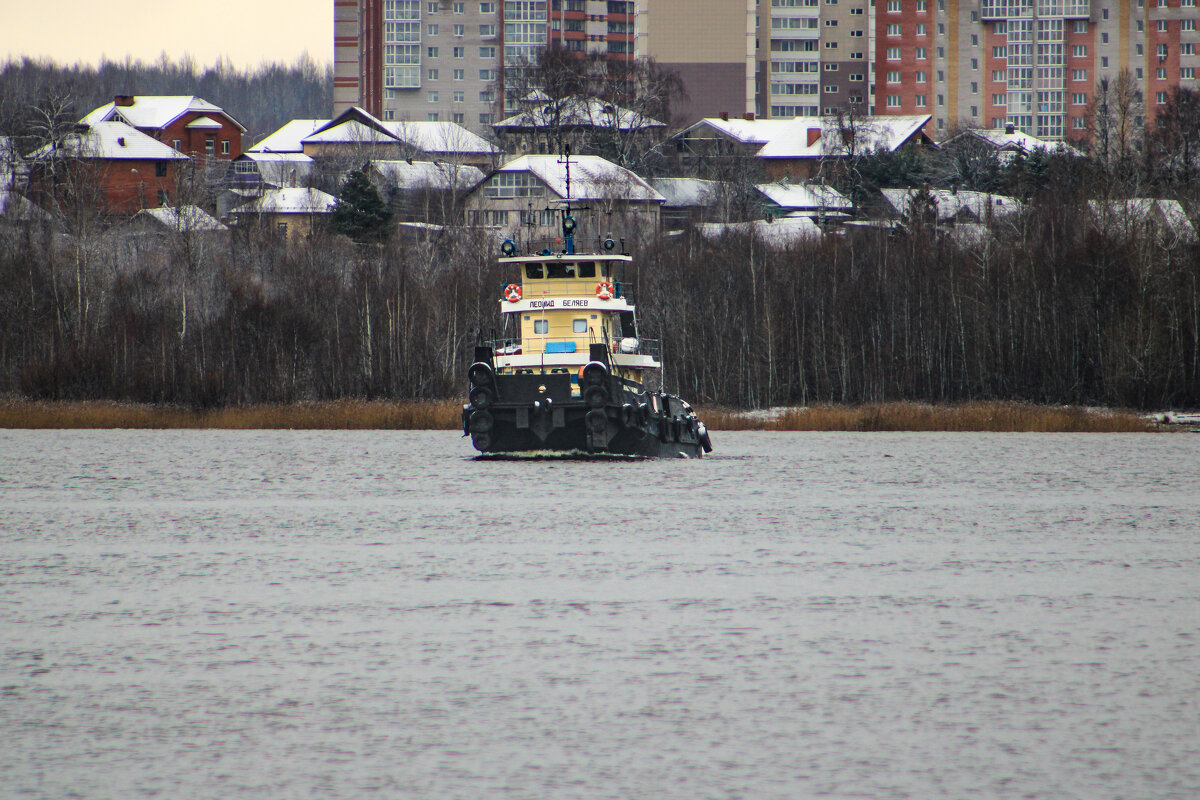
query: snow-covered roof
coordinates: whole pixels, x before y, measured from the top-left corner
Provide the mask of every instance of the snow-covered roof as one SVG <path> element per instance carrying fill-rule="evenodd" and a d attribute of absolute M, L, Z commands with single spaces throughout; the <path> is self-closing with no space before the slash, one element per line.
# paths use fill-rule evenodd
<path fill-rule="evenodd" d="M 1006 216 L 1021 211 L 1023 207 L 1021 202 L 1009 196 L 966 190 L 955 191 L 940 189 L 929 190 L 937 204 L 938 219 L 945 220 L 954 218 L 963 212 L 968 212 L 980 221 L 987 219 L 989 213 L 994 217 Z M 881 194 L 898 214 L 902 216 L 908 213 L 909 206 L 916 191 L 912 189 L 882 189 Z"/>
<path fill-rule="evenodd" d="M 305 143 L 358 144 L 407 144 L 413 148 L 432 155 L 471 154 L 490 155 L 498 151 L 483 138 L 456 123 L 444 121 L 382 121 L 360 108 L 355 107 L 332 119 L 312 119 L 292 120 L 251 148 L 248 152 L 302 152 Z"/>
<path fill-rule="evenodd" d="M 574 127 L 617 128 L 621 130 L 634 130 L 665 127 L 664 123 L 631 110 L 596 98 L 569 97 L 556 101 L 549 101 L 496 123 L 492 127 L 498 131 L 536 129 L 555 126 L 564 127 Z"/>
<path fill-rule="evenodd" d="M 837 121 L 828 121 L 820 117 L 795 117 L 756 153 L 759 158 L 816 158 L 829 155 L 840 156 L 850 152 Z M 853 122 L 854 134 L 858 141 L 855 146 L 856 152 L 893 151 L 917 135 L 931 118 L 930 114 L 863 117 Z M 809 131 L 820 131 L 818 136 L 811 136 Z"/>
<path fill-rule="evenodd" d="M 1065 142 L 1042 139 L 1015 129 L 1010 132 L 1005 129 L 996 129 L 972 128 L 959 135 L 972 135 L 986 142 L 999 150 L 1029 152 L 1039 148 L 1049 152 L 1067 155 L 1082 156 L 1083 154 Z"/>
<path fill-rule="evenodd" d="M 348 144 L 398 144 L 397 138 L 389 133 L 371 127 L 357 120 L 349 120 L 338 125 L 320 129 L 302 139 L 302 144 L 327 143 Z"/>
<path fill-rule="evenodd" d="M 800 116 L 787 119 L 737 119 L 705 118 L 686 129 L 681 136 L 702 132 L 703 127 L 711 128 L 730 138 L 748 145 L 762 145 L 755 154 L 762 158 L 813 158 L 845 155 L 848 151 L 842 130 L 833 118 Z M 893 151 L 918 134 L 931 119 L 931 115 L 862 116 L 852 122 L 857 140 L 855 151 Z"/>
<path fill-rule="evenodd" d="M 185 126 L 187 129 L 220 129 L 221 123 L 207 116 L 202 116 L 194 119 Z"/>
<path fill-rule="evenodd" d="M 1089 200 L 1089 206 L 1093 214 L 1097 216 L 1102 224 L 1108 222 L 1127 226 L 1153 219 L 1165 229 L 1180 240 L 1190 242 L 1197 242 L 1197 233 L 1182 205 L 1177 200 L 1154 198 L 1129 198 L 1120 200 L 1106 201 Z"/>
<path fill-rule="evenodd" d="M 819 226 L 808 217 L 796 217 L 788 216 L 769 222 L 763 220 L 735 223 L 702 223 L 696 227 L 705 239 L 718 239 L 727 233 L 751 234 L 768 246 L 783 248 L 807 239 L 819 238 L 823 235 Z"/>
<path fill-rule="evenodd" d="M 164 207 L 142 210 L 135 216 L 144 216 L 153 220 L 172 230 L 199 232 L 211 232 L 229 230 L 226 226 L 200 208 L 194 205 L 187 205 L 180 207 Z"/>
<path fill-rule="evenodd" d="M 159 129 L 165 128 L 178 118 L 189 112 L 213 113 L 220 114 L 225 113 L 221 108 L 196 96 L 170 96 L 138 95 L 131 98 L 132 103 L 128 105 L 121 105 L 111 102 L 92 111 L 80 121 L 85 124 L 89 124 L 120 119 L 135 127 Z M 242 131 L 246 130 L 236 121 L 229 117 Z"/>
<path fill-rule="evenodd" d="M 771 202 L 783 209 L 809 209 L 832 208 L 849 210 L 853 208 L 853 202 L 831 187 L 819 184 L 796 183 L 781 183 L 757 184 L 756 189 L 767 197 Z"/>
<path fill-rule="evenodd" d="M 382 123 L 387 130 L 400 140 L 428 154 L 471 154 L 490 155 L 499 151 L 484 139 L 466 128 L 453 122 L 420 120 L 422 121 L 390 121 Z"/>
<path fill-rule="evenodd" d="M 705 118 L 694 124 L 684 131 L 684 135 L 704 127 L 710 127 L 737 141 L 749 144 L 765 144 L 784 130 L 791 121 L 790 119 L 756 119 L 752 120 L 738 119 Z"/>
<path fill-rule="evenodd" d="M 664 202 L 666 198 L 644 180 L 631 171 L 599 156 L 588 155 L 570 157 L 570 196 L 571 200 L 606 199 L 618 199 L 649 202 Z M 566 165 L 558 155 L 524 155 L 505 164 L 496 174 L 511 172 L 528 172 L 534 175 L 553 192 L 563 199 L 568 196 L 566 181 L 567 175 Z"/>
<path fill-rule="evenodd" d="M 425 188 L 445 190 L 451 189 L 464 190 L 471 188 L 484 179 L 484 173 L 476 167 L 465 165 L 458 165 L 440 161 L 375 160 L 371 162 L 371 166 L 380 179 L 388 184 L 408 189 L 418 189 Z"/>
<path fill-rule="evenodd" d="M 30 158 L 41 158 L 59 156 L 108 159 L 151 160 L 188 160 L 186 155 L 124 123 L 112 121 L 103 121 L 92 124 L 82 131 L 66 137 L 57 150 L 51 145 L 45 145 L 33 154 Z"/>
<path fill-rule="evenodd" d="M 287 123 L 246 151 L 247 153 L 259 152 L 264 153 L 268 152 L 279 153 L 289 152 L 300 153 L 303 149 L 302 141 L 330 121 L 325 119 L 296 119 Z"/>
<path fill-rule="evenodd" d="M 235 166 L 238 161 L 248 160 L 255 162 L 258 175 L 262 180 L 277 187 L 294 186 L 298 182 L 305 180 L 312 172 L 314 164 L 313 158 L 302 153 L 276 153 L 246 152 L 234 160 Z"/>
<path fill-rule="evenodd" d="M 720 184 L 716 181 L 693 178 L 679 178 L 662 177 L 648 179 L 648 183 L 666 199 L 665 207 L 698 207 L 711 205 L 716 202 L 720 191 Z"/>
<path fill-rule="evenodd" d="M 256 200 L 233 209 L 230 213 L 243 214 L 304 214 L 313 213 L 318 214 L 331 213 L 337 203 L 337 199 L 331 195 L 313 188 L 283 188 L 269 190 Z"/>

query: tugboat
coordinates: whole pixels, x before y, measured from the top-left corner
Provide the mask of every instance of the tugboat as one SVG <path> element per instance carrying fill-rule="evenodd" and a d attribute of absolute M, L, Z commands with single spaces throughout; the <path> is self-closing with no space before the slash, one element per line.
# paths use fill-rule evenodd
<path fill-rule="evenodd" d="M 700 457 L 712 449 L 709 433 L 687 401 L 661 390 L 661 370 L 656 343 L 640 338 L 630 284 L 624 280 L 633 266 L 629 253 L 616 253 L 612 236 L 598 242 L 594 253 L 575 252 L 575 222 L 568 199 L 561 213 L 561 250 L 546 247 L 524 256 L 511 238 L 502 243 L 499 263 L 507 266 L 512 277 L 503 290 L 501 304 L 510 338 L 477 342 L 468 372 L 469 396 L 462 414 L 463 430 L 484 458 L 512 454 L 650 457 Z"/>

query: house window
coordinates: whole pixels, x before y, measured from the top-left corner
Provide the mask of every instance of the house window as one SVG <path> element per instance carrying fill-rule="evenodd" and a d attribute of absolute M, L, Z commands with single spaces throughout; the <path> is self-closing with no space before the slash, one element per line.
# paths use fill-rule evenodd
<path fill-rule="evenodd" d="M 286 236 L 288 227 L 286 222 L 278 222 L 277 225 L 277 231 L 281 236 Z"/>
<path fill-rule="evenodd" d="M 170 203 L 168 190 L 162 189 L 157 190 L 157 199 L 159 206 L 169 206 Z"/>
<path fill-rule="evenodd" d="M 172 139 L 172 147 L 176 150 L 181 150 L 182 143 L 180 139 Z"/>
<path fill-rule="evenodd" d="M 205 155 L 211 156 L 215 155 L 215 140 L 211 138 L 206 138 L 205 145 Z"/>
<path fill-rule="evenodd" d="M 155 177 L 166 177 L 167 173 L 167 162 L 155 162 Z"/>

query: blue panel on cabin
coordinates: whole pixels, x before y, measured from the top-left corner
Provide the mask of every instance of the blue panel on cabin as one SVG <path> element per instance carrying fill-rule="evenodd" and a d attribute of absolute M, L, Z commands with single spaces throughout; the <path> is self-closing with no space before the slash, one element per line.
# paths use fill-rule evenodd
<path fill-rule="evenodd" d="M 546 343 L 545 352 L 549 354 L 554 353 L 572 353 L 576 352 L 576 343 L 572 341 L 551 341 Z"/>

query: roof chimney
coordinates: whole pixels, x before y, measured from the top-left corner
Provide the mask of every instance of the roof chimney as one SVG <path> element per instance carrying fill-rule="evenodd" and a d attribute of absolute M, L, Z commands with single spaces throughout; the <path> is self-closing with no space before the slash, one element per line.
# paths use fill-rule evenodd
<path fill-rule="evenodd" d="M 114 105 L 120 107 L 134 106 L 134 96 L 128 95 L 116 95 L 114 98 Z"/>
<path fill-rule="evenodd" d="M 720 119 L 724 121 L 728 121 L 729 117 L 729 115 L 727 111 L 722 111 L 724 112 L 720 112 Z"/>
<path fill-rule="evenodd" d="M 1015 124 L 1011 123 L 1007 123 L 1005 126 L 1005 133 L 1010 135 L 1015 133 Z"/>
<path fill-rule="evenodd" d="M 815 143 L 821 138 L 822 132 L 822 128 L 807 128 L 807 145 L 811 147 Z"/>
<path fill-rule="evenodd" d="M 754 121 L 755 117 L 755 112 L 746 112 L 743 116 L 744 120 L 749 121 Z"/>

